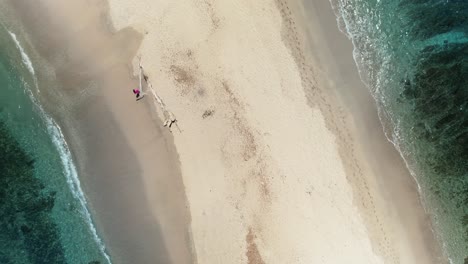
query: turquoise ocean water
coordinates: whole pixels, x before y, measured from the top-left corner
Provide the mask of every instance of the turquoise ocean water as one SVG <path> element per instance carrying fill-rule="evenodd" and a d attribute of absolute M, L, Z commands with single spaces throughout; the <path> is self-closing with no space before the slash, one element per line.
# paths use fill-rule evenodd
<path fill-rule="evenodd" d="M 34 96 L 41 88 L 35 75 L 34 64 L 25 52 L 17 36 L 0 24 L 0 264 L 16 263 L 74 263 L 85 264 L 110 263 L 110 259 L 94 227 L 79 183 L 75 166 L 59 126 L 44 111 Z"/>
<path fill-rule="evenodd" d="M 432 217 L 435 231 L 452 263 L 468 263 L 468 0 L 331 0 L 338 19 L 339 28 L 354 42 L 354 55 L 362 79 L 368 86 L 379 107 L 379 113 L 388 137 L 401 153 L 419 185 L 425 207 Z"/>

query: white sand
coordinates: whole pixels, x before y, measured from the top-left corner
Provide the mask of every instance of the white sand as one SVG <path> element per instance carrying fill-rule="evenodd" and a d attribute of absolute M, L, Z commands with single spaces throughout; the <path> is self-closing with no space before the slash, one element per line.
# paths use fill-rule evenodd
<path fill-rule="evenodd" d="M 366 177 L 360 177 L 368 172 L 367 165 L 356 165 L 360 159 L 345 122 L 346 115 L 323 89 L 332 81 L 321 70 L 321 66 L 301 57 L 300 42 L 303 37 L 297 33 L 293 15 L 287 4 L 270 0 L 241 0 L 237 1 L 189 0 L 170 1 L 166 0 L 109 0 L 110 10 L 114 25 L 117 30 L 130 26 L 145 35 L 140 51 L 145 69 L 157 92 L 176 116 L 182 132 L 173 129 L 175 142 L 180 159 L 185 189 L 190 209 L 193 246 L 198 263 L 381 263 L 398 263 L 398 258 L 406 253 L 394 246 L 395 241 L 384 219 L 386 212 L 378 207 L 383 201 L 375 192 L 376 183 Z M 171 256 L 174 263 L 181 259 L 173 250 Z M 212 110 L 211 115 L 203 117 L 206 110 Z M 362 192 L 357 198 L 353 187 Z M 147 192 L 152 192 L 152 186 L 147 186 Z"/>

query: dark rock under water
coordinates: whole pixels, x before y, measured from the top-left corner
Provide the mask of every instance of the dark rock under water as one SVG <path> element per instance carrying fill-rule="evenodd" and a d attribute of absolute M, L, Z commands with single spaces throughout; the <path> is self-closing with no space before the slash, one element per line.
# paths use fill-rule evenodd
<path fill-rule="evenodd" d="M 468 17 L 468 5 L 466 0 L 452 0 L 448 1 L 430 0 L 404 0 L 400 2 L 400 11 L 408 18 L 406 28 L 410 29 L 410 36 L 414 39 L 427 39 L 434 36 L 450 32 L 459 31 L 468 34 L 468 29 L 467 25 Z"/>
<path fill-rule="evenodd" d="M 65 257 L 56 226 L 50 216 L 55 200 L 55 193 L 44 191 L 44 185 L 40 180 L 34 177 L 34 160 L 23 151 L 0 120 L 0 246 L 0 263 L 22 263 L 26 260 L 30 263 L 66 263 Z"/>
<path fill-rule="evenodd" d="M 419 160 L 431 173 L 426 173 L 427 177 L 432 177 L 432 182 L 445 182 L 444 186 L 435 184 L 432 187 L 432 191 L 443 198 L 450 200 L 458 210 L 465 212 L 459 220 L 463 223 L 465 230 L 465 239 L 468 244 L 468 193 L 468 42 L 429 46 L 421 51 L 416 65 L 416 70 L 411 82 L 406 82 L 402 95 L 402 101 L 409 104 L 415 121 L 413 132 L 418 139 L 425 142 L 424 146 L 431 146 L 423 151 Z M 452 189 L 447 189 L 448 185 Z"/>

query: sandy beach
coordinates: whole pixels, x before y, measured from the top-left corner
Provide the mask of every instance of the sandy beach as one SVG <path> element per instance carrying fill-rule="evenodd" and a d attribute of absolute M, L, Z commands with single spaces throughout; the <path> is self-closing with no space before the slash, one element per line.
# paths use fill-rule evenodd
<path fill-rule="evenodd" d="M 373 100 L 359 77 L 352 55 L 352 44 L 337 28 L 336 19 L 328 0 L 306 1 L 259 0 L 255 1 L 168 0 L 50 1 L 25 1 L 11 1 L 23 24 L 32 44 L 36 49 L 34 55 L 44 61 L 40 75 L 41 83 L 57 83 L 42 91 L 39 97 L 63 128 L 79 168 L 81 178 L 95 221 L 114 263 L 445 263 L 418 195 L 417 187 L 398 153 L 384 135 Z M 153 90 L 163 101 L 166 108 L 162 109 L 144 81 L 146 96 L 137 102 L 131 90 L 138 86 L 138 57 Z M 171 112 L 178 119 L 170 130 L 162 125 Z"/>
<path fill-rule="evenodd" d="M 121 0 L 110 0 L 110 10 L 114 26 L 118 29 L 130 26 L 145 35 L 138 53 L 142 56 L 145 69 L 155 89 L 178 119 L 182 132 L 174 131 L 174 140 L 180 158 L 182 175 L 190 208 L 194 253 L 200 263 L 441 263 L 440 252 L 418 197 L 416 186 L 398 154 L 384 136 L 373 102 L 359 78 L 353 61 L 351 44 L 337 29 L 335 18 L 328 0 L 305 5 L 291 1 L 244 1 L 233 3 L 226 1 L 180 1 L 176 3 L 163 1 L 141 1 L 137 4 Z"/>

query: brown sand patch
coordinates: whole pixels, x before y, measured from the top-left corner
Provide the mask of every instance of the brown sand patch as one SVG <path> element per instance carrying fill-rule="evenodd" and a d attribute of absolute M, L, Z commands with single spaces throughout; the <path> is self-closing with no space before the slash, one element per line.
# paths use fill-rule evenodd
<path fill-rule="evenodd" d="M 267 167 L 265 162 L 262 156 L 262 154 L 260 154 L 257 160 L 257 164 L 252 172 L 253 176 L 258 179 L 259 189 L 260 193 L 262 196 L 263 200 L 267 202 L 271 201 L 271 197 L 270 184 L 267 174 Z"/>
<path fill-rule="evenodd" d="M 203 88 L 199 88 L 197 91 L 198 96 L 202 97 L 206 95 L 206 90 Z"/>
<path fill-rule="evenodd" d="M 240 107 L 241 105 L 239 101 L 233 93 L 227 81 L 224 80 L 222 83 L 222 86 L 223 88 L 226 92 L 228 94 L 230 103 L 234 104 L 236 106 Z"/>
<path fill-rule="evenodd" d="M 247 122 L 242 114 L 244 110 L 243 106 L 234 93 L 226 80 L 224 80 L 221 82 L 223 90 L 227 93 L 228 98 L 228 102 L 233 113 L 233 117 L 232 117 L 234 129 L 237 131 L 241 139 L 242 145 L 241 155 L 244 161 L 248 161 L 257 155 L 258 149 L 254 134 L 247 124 Z"/>
<path fill-rule="evenodd" d="M 249 231 L 246 237 L 247 249 L 246 255 L 248 259 L 248 264 L 265 264 L 258 250 L 258 248 L 254 240 L 256 237 L 251 228 L 249 228 Z"/>
<path fill-rule="evenodd" d="M 195 82 L 195 78 L 191 73 L 190 71 L 182 68 L 182 67 L 174 65 L 170 65 L 170 70 L 174 77 L 174 79 L 177 83 L 185 85 L 193 85 Z"/>
<path fill-rule="evenodd" d="M 190 59 L 194 58 L 193 57 L 193 51 L 190 49 L 189 48 L 186 52 L 186 56 Z"/>
<path fill-rule="evenodd" d="M 240 133 L 243 138 L 243 147 L 242 156 L 245 162 L 256 156 L 257 152 L 257 145 L 255 141 L 255 139 L 252 133 L 242 121 L 238 120 L 237 125 L 237 127 Z"/>
<path fill-rule="evenodd" d="M 204 0 L 200 3 L 199 7 L 202 8 L 203 12 L 205 12 L 207 16 L 208 14 L 212 27 L 211 33 L 212 31 L 212 33 L 218 29 L 220 25 L 221 20 L 216 13 L 215 8 L 213 5 L 214 4 L 212 0 Z"/>
<path fill-rule="evenodd" d="M 230 164 L 234 161 L 239 162 L 248 162 L 257 155 L 257 145 L 254 137 L 251 131 L 247 127 L 241 119 L 235 114 L 235 118 L 232 125 L 232 130 L 230 134 L 226 139 L 222 145 L 221 149 L 225 162 Z"/>

